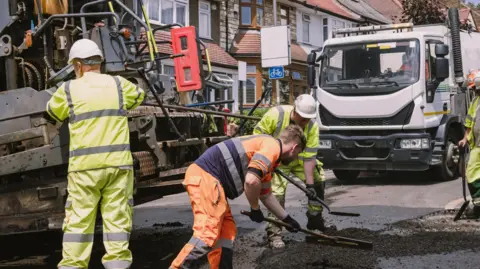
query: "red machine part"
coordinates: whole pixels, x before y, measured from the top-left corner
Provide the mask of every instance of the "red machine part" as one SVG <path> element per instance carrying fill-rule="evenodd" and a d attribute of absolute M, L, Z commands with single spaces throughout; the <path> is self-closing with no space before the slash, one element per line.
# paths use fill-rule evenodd
<path fill-rule="evenodd" d="M 176 28 L 171 29 L 172 49 L 174 54 L 183 54 L 184 56 L 174 58 L 175 71 L 177 83 L 177 91 L 182 92 L 197 90 L 201 90 L 203 88 L 203 84 L 201 70 L 203 66 L 201 62 L 199 44 L 197 43 L 195 27 L 189 25 L 188 27 Z"/>

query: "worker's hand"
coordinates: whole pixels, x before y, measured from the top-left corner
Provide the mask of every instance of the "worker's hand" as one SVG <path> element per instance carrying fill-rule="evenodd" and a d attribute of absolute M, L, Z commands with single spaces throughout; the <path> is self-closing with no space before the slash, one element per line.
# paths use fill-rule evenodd
<path fill-rule="evenodd" d="M 317 194 L 314 187 L 314 184 L 306 184 L 306 187 L 308 191 L 307 196 L 310 200 L 314 200 L 317 196 Z"/>
<path fill-rule="evenodd" d="M 282 221 L 288 224 L 293 227 L 284 227 L 290 232 L 296 233 L 301 228 L 300 224 L 289 215 L 286 215 L 288 216 L 284 219 Z"/>
<path fill-rule="evenodd" d="M 250 219 L 255 222 L 260 223 L 264 221 L 264 216 L 260 208 L 255 210 L 251 208 L 250 215 Z"/>
<path fill-rule="evenodd" d="M 460 147 L 464 147 L 467 143 L 467 139 L 465 138 L 463 138 L 463 139 L 459 141 L 458 146 Z"/>

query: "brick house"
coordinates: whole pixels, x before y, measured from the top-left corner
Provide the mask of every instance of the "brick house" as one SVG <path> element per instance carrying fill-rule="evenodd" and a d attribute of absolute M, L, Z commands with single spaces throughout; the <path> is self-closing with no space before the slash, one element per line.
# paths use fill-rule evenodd
<path fill-rule="evenodd" d="M 179 23 L 186 26 L 188 25 L 195 26 L 198 32 L 200 38 L 205 44 L 208 50 L 213 74 L 211 80 L 214 83 L 208 83 L 202 94 L 205 101 L 213 101 L 235 99 L 232 93 L 237 91 L 238 69 L 238 65 L 237 60 L 227 53 L 224 49 L 220 47 L 220 13 L 220 2 L 208 0 L 143 0 L 152 26 L 175 23 Z M 162 69 L 164 74 L 174 75 L 173 60 L 164 60 L 162 63 Z M 170 33 L 167 31 L 157 31 L 155 34 L 155 40 L 170 40 Z M 173 54 L 169 45 L 158 45 L 160 53 L 168 55 Z M 233 104 L 223 106 L 233 109 Z M 207 70 L 206 63 L 203 70 Z"/>

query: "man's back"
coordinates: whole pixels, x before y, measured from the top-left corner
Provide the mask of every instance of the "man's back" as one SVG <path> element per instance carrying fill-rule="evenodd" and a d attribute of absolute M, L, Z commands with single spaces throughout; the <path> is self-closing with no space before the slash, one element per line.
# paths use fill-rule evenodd
<path fill-rule="evenodd" d="M 229 199 L 233 199 L 239 196 L 243 193 L 243 186 L 246 174 L 249 167 L 253 167 L 262 171 L 264 177 L 271 172 L 276 163 L 279 159 L 281 151 L 280 144 L 278 140 L 268 135 L 252 135 L 233 138 L 217 144 L 211 147 L 200 156 L 194 163 L 200 167 L 220 181 L 225 191 L 226 195 Z"/>
<path fill-rule="evenodd" d="M 75 171 L 111 167 L 116 167 L 124 165 L 131 165 L 133 161 L 130 153 L 128 120 L 126 116 L 126 110 L 136 107 L 143 101 L 143 91 L 122 77 L 115 77 L 93 72 L 87 72 L 79 79 L 68 81 L 59 88 L 48 105 L 49 113 L 61 121 L 69 117 L 70 145 L 70 152 L 69 171 Z"/>

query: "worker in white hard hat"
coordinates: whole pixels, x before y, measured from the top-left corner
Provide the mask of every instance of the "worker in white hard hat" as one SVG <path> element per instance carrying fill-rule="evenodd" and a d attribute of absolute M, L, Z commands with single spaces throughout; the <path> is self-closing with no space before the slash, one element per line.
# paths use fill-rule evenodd
<path fill-rule="evenodd" d="M 281 131 L 291 124 L 299 125 L 303 129 L 307 140 L 307 144 L 305 149 L 299 156 L 297 160 L 292 162 L 288 165 L 281 165 L 277 168 L 288 174 L 292 174 L 305 182 L 308 189 L 322 199 L 324 199 L 325 185 L 325 178 L 323 168 L 323 164 L 316 158 L 319 145 L 319 127 L 316 121 L 317 113 L 317 104 L 314 98 L 308 94 L 302 94 L 296 98 L 294 106 L 288 105 L 282 105 L 271 108 L 262 118 L 257 124 L 254 129 L 253 134 L 266 134 L 271 135 L 277 138 Z M 308 199 L 308 203 L 307 218 L 308 218 L 307 229 L 325 231 L 326 228 L 322 214 L 323 209 L 320 203 L 315 200 Z M 272 191 L 282 206 L 285 207 L 285 195 L 288 181 L 279 175 L 274 173 L 272 180 Z M 281 235 L 282 227 L 270 224 L 267 227 L 267 237 L 272 248 L 282 248 L 285 246 Z M 274 218 L 274 216 L 270 214 L 270 217 Z"/>
<path fill-rule="evenodd" d="M 129 268 L 132 262 L 132 255 L 129 249 L 129 239 L 132 228 L 133 194 L 134 173 L 127 116 L 126 112 L 137 107 L 144 100 L 144 91 L 123 77 L 106 75 L 100 72 L 103 55 L 96 43 L 88 39 L 81 39 L 73 44 L 69 56 L 69 62 L 74 66 L 76 79 L 65 82 L 56 91 L 47 104 L 46 109 L 49 117 L 59 122 L 67 120 L 70 134 L 67 197 L 65 207 L 65 217 L 63 225 L 63 257 L 57 268 L 88 268 L 93 242 L 95 221 L 98 208 L 100 208 L 103 222 L 103 241 L 106 252 L 102 260 L 104 267 L 118 269 Z"/>

